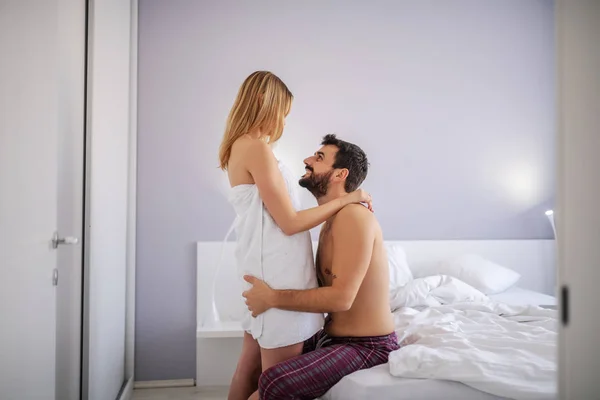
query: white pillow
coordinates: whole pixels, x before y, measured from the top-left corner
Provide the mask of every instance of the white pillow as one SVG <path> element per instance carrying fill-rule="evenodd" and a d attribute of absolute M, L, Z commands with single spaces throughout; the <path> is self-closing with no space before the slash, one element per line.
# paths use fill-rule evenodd
<path fill-rule="evenodd" d="M 389 266 L 389 285 L 390 291 L 403 286 L 414 279 L 409 267 L 404 249 L 399 244 L 385 243 Z"/>
<path fill-rule="evenodd" d="M 423 278 L 416 278 L 401 288 L 397 288 L 390 293 L 390 305 L 392 312 L 402 307 L 419 307 L 426 306 L 430 307 L 463 302 L 485 302 L 490 299 L 483 293 L 457 278 L 444 275 L 436 275 Z"/>
<path fill-rule="evenodd" d="M 435 270 L 435 274 L 443 274 L 455 277 L 488 295 L 500 293 L 505 291 L 514 285 L 520 279 L 521 275 L 515 271 L 494 263 L 476 254 L 467 254 L 454 259 L 441 262 Z"/>

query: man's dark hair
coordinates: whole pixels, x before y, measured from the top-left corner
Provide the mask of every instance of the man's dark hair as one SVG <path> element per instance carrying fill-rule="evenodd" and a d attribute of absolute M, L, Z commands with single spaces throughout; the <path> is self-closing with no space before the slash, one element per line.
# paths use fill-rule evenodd
<path fill-rule="evenodd" d="M 346 168 L 349 172 L 345 184 L 345 190 L 349 193 L 359 188 L 360 186 L 367 176 L 369 164 L 366 154 L 360 147 L 356 145 L 337 138 L 335 134 L 329 134 L 323 137 L 322 145 L 332 145 L 338 148 L 333 168 L 339 169 Z"/>

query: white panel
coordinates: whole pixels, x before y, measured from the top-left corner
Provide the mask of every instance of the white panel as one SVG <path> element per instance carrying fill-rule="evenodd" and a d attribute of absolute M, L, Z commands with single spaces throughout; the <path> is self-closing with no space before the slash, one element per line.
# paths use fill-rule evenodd
<path fill-rule="evenodd" d="M 560 399 L 597 399 L 600 395 L 600 342 L 598 334 L 600 330 L 600 317 L 598 295 L 598 285 L 600 278 L 600 160 L 600 46 L 600 2 L 596 0 L 559 0 L 557 4 L 559 107 L 559 176 L 558 209 L 555 214 L 559 252 L 560 285 L 568 287 L 568 323 L 560 329 L 559 376 Z M 565 311 L 561 305 L 561 312 Z"/>
<path fill-rule="evenodd" d="M 56 291 L 52 283 L 53 270 L 56 266 L 56 251 L 50 247 L 50 241 L 57 224 L 57 171 L 58 129 L 60 121 L 58 110 L 58 82 L 57 1 L 14 1 L 0 1 L 0 400 L 55 399 L 56 300 Z"/>
<path fill-rule="evenodd" d="M 203 386 L 229 386 L 236 367 L 242 348 L 242 344 L 243 340 L 239 337 L 232 337 L 228 338 L 197 338 L 196 345 L 196 385 L 200 387 Z"/>
<path fill-rule="evenodd" d="M 90 140 L 89 160 L 89 254 L 87 272 L 87 314 L 86 323 L 88 342 L 87 354 L 86 393 L 89 400 L 111 400 L 116 398 L 125 380 L 125 371 L 127 236 L 127 227 L 130 111 L 130 47 L 131 5 L 129 0 L 104 0 L 90 2 L 89 73 L 88 135 Z"/>

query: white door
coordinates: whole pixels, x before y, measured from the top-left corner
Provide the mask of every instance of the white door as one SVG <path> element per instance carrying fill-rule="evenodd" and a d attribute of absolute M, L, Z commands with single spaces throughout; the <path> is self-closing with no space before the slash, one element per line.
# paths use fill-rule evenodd
<path fill-rule="evenodd" d="M 559 174 L 558 211 L 556 215 L 557 235 L 559 243 L 559 282 L 566 292 L 561 291 L 562 302 L 561 311 L 565 319 L 560 330 L 559 377 L 560 400 L 600 399 L 600 303 L 598 296 L 598 286 L 600 282 L 600 67 L 600 0 L 559 0 L 556 5 L 557 25 L 559 99 Z"/>
<path fill-rule="evenodd" d="M 57 229 L 61 238 L 80 234 L 82 222 L 75 216 L 82 213 L 81 204 L 82 191 L 72 178 L 81 175 L 79 158 L 83 158 L 83 152 L 72 138 L 83 137 L 83 102 L 78 103 L 77 95 L 83 97 L 83 83 L 84 49 L 77 42 L 84 43 L 84 35 L 78 36 L 71 28 L 78 24 L 84 26 L 85 19 L 73 22 L 74 11 L 85 10 L 70 0 L 2 0 L 0 7 L 0 400 L 56 399 L 75 399 L 72 394 L 78 391 L 80 368 L 79 355 L 65 354 L 64 349 L 78 349 L 81 345 L 77 336 L 81 329 L 76 314 L 77 304 L 70 304 L 64 309 L 67 292 L 81 291 L 81 282 L 66 272 L 55 281 L 57 272 L 81 269 L 81 245 L 52 247 L 51 240 Z M 57 301 L 61 298 L 62 323 L 57 324 Z M 79 224 L 79 232 L 66 230 Z M 57 345 L 64 348 L 57 356 Z"/>

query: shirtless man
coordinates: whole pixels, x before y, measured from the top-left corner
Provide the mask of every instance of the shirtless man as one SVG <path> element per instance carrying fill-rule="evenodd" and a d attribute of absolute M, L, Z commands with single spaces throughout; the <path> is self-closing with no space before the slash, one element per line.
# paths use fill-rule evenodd
<path fill-rule="evenodd" d="M 388 354 L 398 347 L 389 301 L 389 270 L 381 229 L 373 213 L 362 205 L 354 204 L 345 207 L 323 225 L 319 239 L 316 264 L 319 288 L 307 290 L 274 290 L 264 282 L 248 275 L 244 279 L 252 284 L 252 288 L 243 293 L 249 309 L 255 317 L 271 308 L 328 314 L 324 329 L 305 342 L 302 355 L 280 363 L 263 372 L 259 380 L 260 400 L 287 399 L 312 399 L 322 396 L 347 374 L 388 362 Z M 368 163 L 365 153 L 356 145 L 340 140 L 334 135 L 326 135 L 320 149 L 305 161 L 306 173 L 300 180 L 300 185 L 306 188 L 322 203 L 335 199 L 358 188 L 367 176 Z"/>

